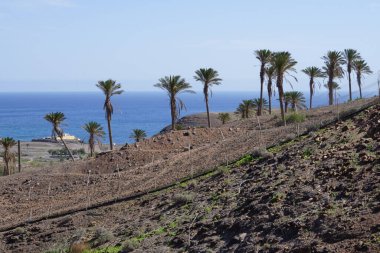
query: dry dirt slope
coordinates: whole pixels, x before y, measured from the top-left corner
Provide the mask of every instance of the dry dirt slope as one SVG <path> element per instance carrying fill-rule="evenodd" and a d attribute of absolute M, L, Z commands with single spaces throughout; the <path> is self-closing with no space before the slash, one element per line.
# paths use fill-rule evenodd
<path fill-rule="evenodd" d="M 25 226 L 1 234 L 2 242 L 1 249 L 5 252 L 42 252 L 46 249 L 68 248 L 73 242 L 86 242 L 90 245 L 109 252 L 129 251 L 142 252 L 354 252 L 380 252 L 380 105 L 363 112 L 352 119 L 334 125 L 265 151 L 254 152 L 254 156 L 242 158 L 237 164 L 226 167 L 221 167 L 217 173 L 212 173 L 170 189 L 135 200 L 72 215 Z"/>

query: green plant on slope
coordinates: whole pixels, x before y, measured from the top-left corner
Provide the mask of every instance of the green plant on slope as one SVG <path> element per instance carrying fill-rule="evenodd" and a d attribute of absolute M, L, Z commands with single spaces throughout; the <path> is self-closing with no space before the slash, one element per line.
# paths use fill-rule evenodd
<path fill-rule="evenodd" d="M 242 166 L 248 164 L 252 161 L 253 161 L 253 157 L 250 155 L 248 154 L 244 156 L 234 164 L 237 166 Z"/>
<path fill-rule="evenodd" d="M 293 113 L 286 116 L 286 122 L 289 123 L 300 123 L 305 121 L 305 115 L 297 113 Z"/>

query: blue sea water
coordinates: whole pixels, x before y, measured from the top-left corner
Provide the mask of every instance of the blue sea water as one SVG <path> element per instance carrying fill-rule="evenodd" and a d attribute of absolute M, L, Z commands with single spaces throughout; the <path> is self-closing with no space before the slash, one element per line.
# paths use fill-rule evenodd
<path fill-rule="evenodd" d="M 26 141 L 51 135 L 51 125 L 42 118 L 48 113 L 59 111 L 64 113 L 67 119 L 62 126 L 63 130 L 82 139 L 86 140 L 86 133 L 80 126 L 89 121 L 98 121 L 106 130 L 107 126 L 103 109 L 104 95 L 99 92 L 91 92 L 87 93 L 0 93 L 0 137 L 10 136 L 18 140 Z M 169 102 L 165 92 L 125 92 L 127 93 L 112 98 L 114 109 L 112 124 L 114 142 L 120 145 L 130 141 L 129 136 L 134 128 L 144 129 L 150 137 L 171 123 L 170 118 Z M 229 111 L 234 111 L 242 99 L 249 99 L 258 97 L 258 92 L 214 92 L 210 102 L 210 110 L 214 112 Z M 204 99 L 202 93 L 198 92 L 197 94 L 184 94 L 179 97 L 186 103 L 187 111 L 183 111 L 181 116 L 197 113 L 205 111 Z M 326 104 L 327 96 L 313 98 L 316 106 Z M 277 99 L 274 99 L 274 107 L 278 106 Z"/>

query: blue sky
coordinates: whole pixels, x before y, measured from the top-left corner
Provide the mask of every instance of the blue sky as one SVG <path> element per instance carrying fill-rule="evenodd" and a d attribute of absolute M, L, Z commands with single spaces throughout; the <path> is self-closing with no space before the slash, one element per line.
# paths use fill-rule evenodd
<path fill-rule="evenodd" d="M 346 48 L 357 48 L 368 62 L 375 74 L 364 80 L 364 85 L 375 87 L 377 72 L 380 68 L 380 39 L 379 26 L 380 0 L 280 0 L 264 1 L 242 0 L 50 0 L 0 0 L 0 91 L 94 91 L 96 81 L 111 78 L 122 83 L 126 90 L 154 90 L 153 86 L 161 76 L 173 74 L 181 74 L 199 91 L 201 85 L 194 82 L 192 77 L 195 70 L 201 67 L 212 67 L 218 70 L 224 81 L 222 86 L 213 90 L 257 90 L 259 86 L 258 71 L 258 63 L 253 54 L 254 49 L 289 50 L 298 62 L 297 70 L 311 65 L 322 66 L 321 56 L 328 50 L 342 50 Z M 307 90 L 307 78 L 298 70 L 299 83 L 293 83 L 296 90 Z M 342 87 L 347 87 L 347 80 L 341 80 Z"/>

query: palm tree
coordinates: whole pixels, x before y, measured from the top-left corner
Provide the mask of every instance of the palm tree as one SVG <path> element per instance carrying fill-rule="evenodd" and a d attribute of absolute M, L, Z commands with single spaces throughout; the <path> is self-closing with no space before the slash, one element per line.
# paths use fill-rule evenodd
<path fill-rule="evenodd" d="M 164 90 L 167 91 L 170 100 L 171 118 L 172 123 L 171 121 L 172 130 L 175 130 L 175 123 L 180 114 L 181 110 L 185 108 L 186 108 L 185 105 L 181 99 L 177 98 L 177 95 L 181 93 L 195 93 L 194 91 L 190 90 L 192 87 L 190 84 L 185 81 L 185 79 L 178 75 L 176 76 L 166 76 L 163 78 L 159 79 L 158 83 L 154 85 L 156 87 Z"/>
<path fill-rule="evenodd" d="M 325 75 L 323 71 L 319 68 L 314 66 L 310 67 L 309 67 L 302 70 L 302 72 L 309 76 L 310 80 L 309 82 L 310 96 L 310 104 L 309 108 L 312 109 L 312 100 L 315 90 L 315 79 L 317 78 L 321 78 L 325 77 Z"/>
<path fill-rule="evenodd" d="M 289 52 L 279 52 L 274 54 L 272 58 L 272 65 L 274 68 L 277 76 L 276 79 L 276 83 L 278 90 L 282 120 L 285 124 L 285 118 L 284 107 L 283 103 L 284 97 L 283 83 L 286 76 L 288 74 L 291 72 L 296 72 L 295 68 L 294 67 L 297 63 L 298 62 L 294 60 Z M 295 78 L 294 76 L 295 80 L 298 80 Z"/>
<path fill-rule="evenodd" d="M 237 113 L 240 113 L 242 118 L 249 118 L 250 114 L 251 116 L 251 111 L 253 108 L 253 100 L 242 100 L 242 101 L 239 105 L 237 109 Z"/>
<path fill-rule="evenodd" d="M 145 139 L 147 135 L 145 131 L 141 129 L 133 129 L 131 134 L 130 137 L 131 138 L 135 140 L 135 142 L 140 142 L 140 140 Z"/>
<path fill-rule="evenodd" d="M 302 92 L 296 91 L 292 91 L 290 92 L 285 92 L 284 97 L 285 95 L 285 100 L 290 104 L 293 111 L 297 112 L 297 109 L 305 109 L 306 107 L 305 102 L 305 98 Z"/>
<path fill-rule="evenodd" d="M 102 138 L 104 137 L 105 133 L 102 126 L 98 123 L 93 121 L 91 121 L 82 126 L 82 128 L 89 134 L 89 138 L 88 140 L 90 152 L 90 157 L 93 157 L 95 149 L 95 142 L 96 140 L 99 144 L 100 143 Z"/>
<path fill-rule="evenodd" d="M 266 64 L 268 64 L 270 62 L 272 55 L 271 51 L 266 49 L 261 49 L 263 50 L 256 50 L 254 53 L 256 57 L 260 62 L 261 63 L 260 70 L 260 100 L 262 103 L 263 93 L 263 88 L 265 76 L 265 70 Z M 260 116 L 262 113 L 262 105 L 261 102 L 257 111 L 257 115 Z"/>
<path fill-rule="evenodd" d="M 2 139 L 1 138 L 0 142 L 4 150 L 3 155 L 3 160 L 5 165 L 3 173 L 3 175 L 10 175 L 12 172 L 14 166 L 15 158 L 15 154 L 11 152 L 11 148 L 14 147 L 17 143 L 14 139 L 9 137 L 6 137 Z"/>
<path fill-rule="evenodd" d="M 329 105 L 333 105 L 334 101 L 333 94 L 333 87 L 334 79 L 337 78 L 342 78 L 344 74 L 344 72 L 342 66 L 345 62 L 344 58 L 341 52 L 337 51 L 328 51 L 326 55 L 321 58 L 325 61 L 325 65 L 323 68 L 324 72 L 328 78 L 328 82 L 327 84 L 329 92 Z"/>
<path fill-rule="evenodd" d="M 57 140 L 57 136 L 58 136 L 64 145 L 70 156 L 73 161 L 74 161 L 74 158 L 70 150 L 66 144 L 63 138 L 63 135 L 64 133 L 60 126 L 61 123 L 66 119 L 63 112 L 53 112 L 46 115 L 45 115 L 44 119 L 51 123 L 53 127 L 52 132 L 52 139 L 53 139 Z"/>
<path fill-rule="evenodd" d="M 252 100 L 252 107 L 256 110 L 258 110 L 260 106 L 261 103 L 262 107 L 263 112 L 264 111 L 268 109 L 268 101 L 264 98 L 262 99 L 262 103 L 259 98 L 256 98 Z"/>
<path fill-rule="evenodd" d="M 121 84 L 115 82 L 117 81 L 110 79 L 109 79 L 105 81 L 98 81 L 98 84 L 96 84 L 97 87 L 102 90 L 105 96 L 105 100 L 103 109 L 105 110 L 108 127 L 109 138 L 110 150 L 113 150 L 112 131 L 111 126 L 111 122 L 113 111 L 113 106 L 111 102 L 111 98 L 112 96 L 121 94 L 124 92 L 121 88 Z"/>
<path fill-rule="evenodd" d="M 373 73 L 372 71 L 366 62 L 367 61 L 361 60 L 357 60 L 353 62 L 353 69 L 354 69 L 356 73 L 358 86 L 359 86 L 360 98 L 362 98 L 362 92 L 361 87 L 362 83 L 361 80 L 363 76 L 364 75 Z"/>
<path fill-rule="evenodd" d="M 284 94 L 284 110 L 286 114 L 288 112 L 288 108 L 290 103 L 290 97 L 287 93 L 286 91 Z"/>
<path fill-rule="evenodd" d="M 218 114 L 218 118 L 221 122 L 222 121 L 223 126 L 227 121 L 231 120 L 230 119 L 230 114 L 228 113 L 220 113 Z"/>
<path fill-rule="evenodd" d="M 205 101 L 207 114 L 208 124 L 209 129 L 211 127 L 209 111 L 209 102 L 208 104 L 209 98 L 209 91 L 210 90 L 212 85 L 217 85 L 221 84 L 222 79 L 218 77 L 219 75 L 217 71 L 211 68 L 202 68 L 198 70 L 195 73 L 194 79 L 203 83 L 204 87 L 203 86 L 203 90 Z"/>
<path fill-rule="evenodd" d="M 271 114 L 272 110 L 272 100 L 273 90 L 272 92 L 273 81 L 275 78 L 275 74 L 276 76 L 275 70 L 273 66 L 272 66 L 265 68 L 265 73 L 268 81 L 267 82 L 268 99 L 269 101 L 268 105 L 269 109 L 269 114 Z"/>
<path fill-rule="evenodd" d="M 347 64 L 347 69 L 349 84 L 349 95 L 350 101 L 352 100 L 351 75 L 353 62 L 357 60 L 360 60 L 361 58 L 360 54 L 356 51 L 358 50 L 350 49 L 345 49 L 343 53 L 343 54 L 345 61 L 346 66 Z"/>

